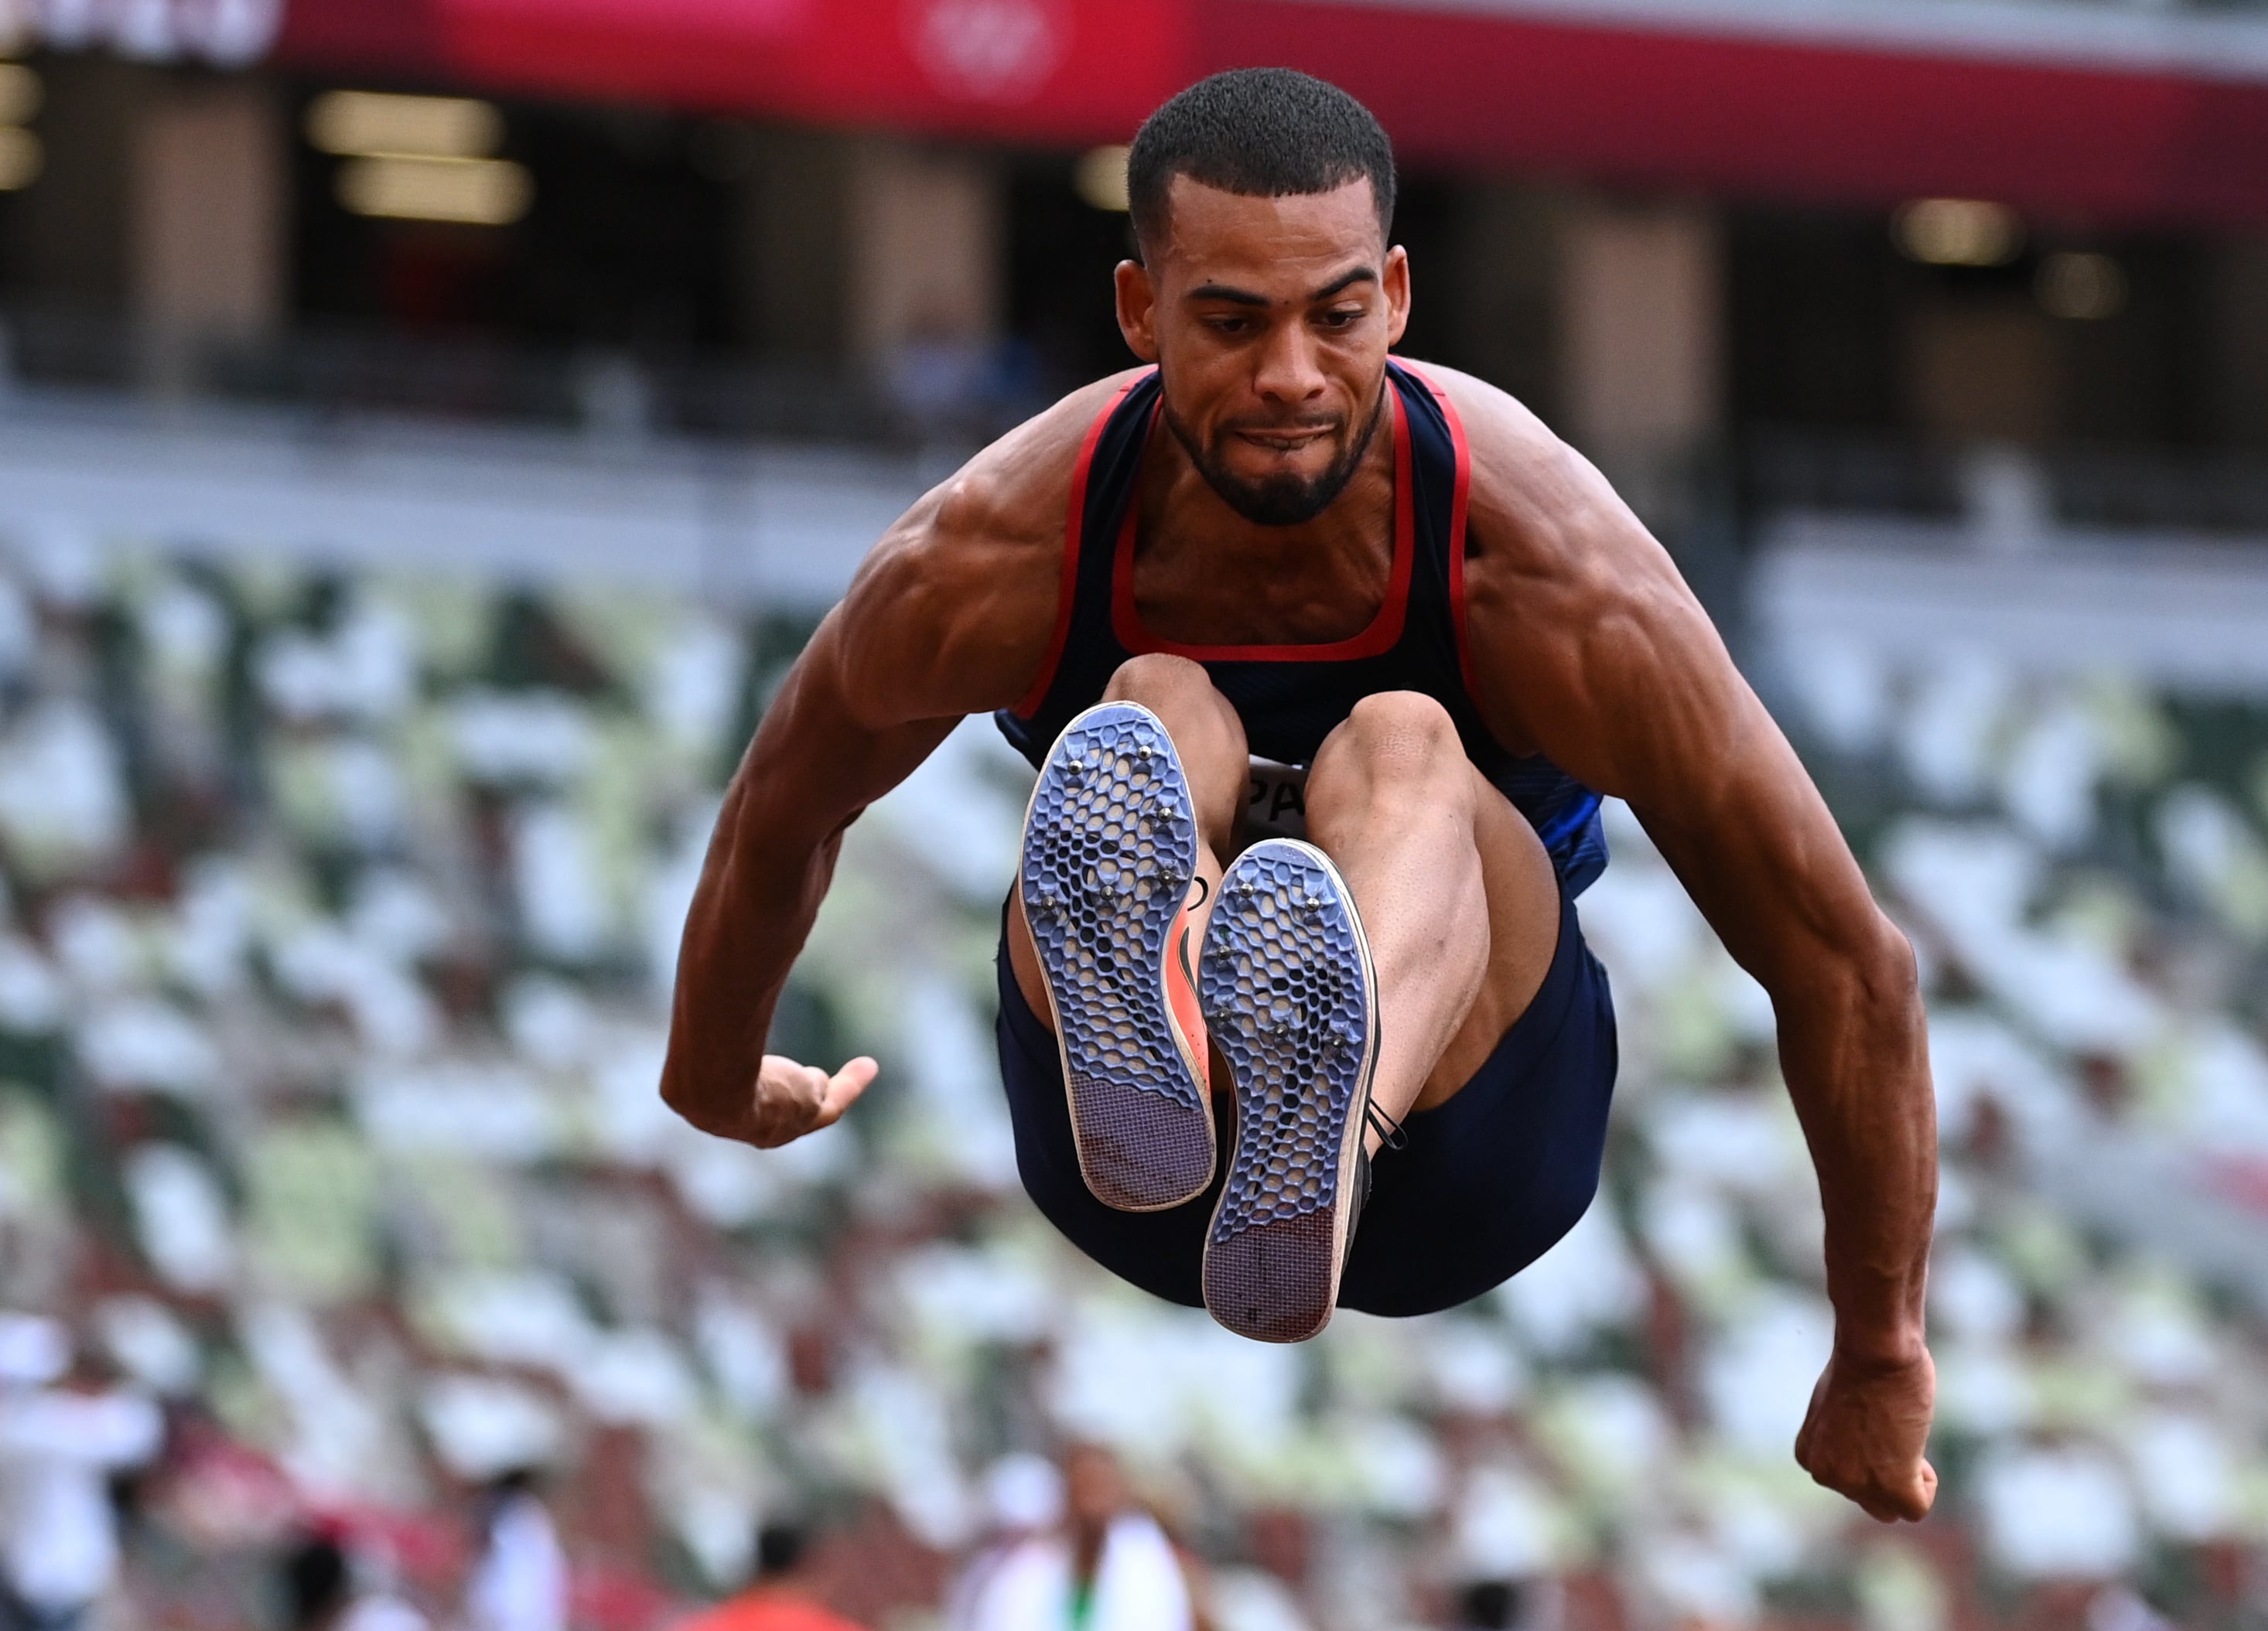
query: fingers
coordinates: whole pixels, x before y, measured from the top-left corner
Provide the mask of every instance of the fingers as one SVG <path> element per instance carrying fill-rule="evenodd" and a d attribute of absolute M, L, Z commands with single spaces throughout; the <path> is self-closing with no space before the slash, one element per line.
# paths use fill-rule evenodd
<path fill-rule="evenodd" d="M 742 1137 L 760 1148 L 775 1148 L 792 1141 L 812 1129 L 823 1106 L 829 1081 L 827 1073 L 777 1054 L 763 1057 L 754 1092 L 749 1129 Z"/>
<path fill-rule="evenodd" d="M 1918 1522 L 1927 1516 L 1934 1502 L 1937 1475 L 1926 1461 L 1918 1461 L 1912 1473 L 1896 1488 L 1875 1482 L 1863 1493 L 1852 1495 L 1869 1516 L 1881 1522 Z"/>
<path fill-rule="evenodd" d="M 741 1136 L 761 1148 L 776 1148 L 833 1124 L 871 1084 L 879 1070 L 875 1060 L 861 1055 L 834 1074 L 776 1054 L 764 1057 L 756 1086 L 750 1131 Z"/>
<path fill-rule="evenodd" d="M 1796 1439 L 1794 1451 L 1797 1461 L 1806 1471 L 1813 1471 L 1812 1445 L 1815 1439 L 1823 1397 L 1826 1391 L 1829 1373 L 1823 1371 L 1815 1386 L 1807 1407 L 1804 1419 Z"/>
<path fill-rule="evenodd" d="M 1918 1364 L 1888 1371 L 1851 1373 L 1832 1357 L 1812 1393 L 1795 1444 L 1796 1461 L 1817 1483 L 1848 1498 L 1879 1522 L 1920 1521 L 1933 1509 L 1938 1487 L 1937 1474 L 1925 1456 L 1933 1395 L 1931 1370 L 1926 1355 Z"/>
<path fill-rule="evenodd" d="M 1934 1468 L 1926 1458 L 1918 1462 L 1916 1476 L 1905 1492 L 1899 1517 L 1909 1521 L 1919 1521 L 1933 1510 L 1939 1481 Z"/>
<path fill-rule="evenodd" d="M 859 1056 L 848 1062 L 825 1084 L 816 1117 L 809 1130 L 814 1130 L 832 1125 L 859 1098 L 879 1073 L 879 1065 L 872 1057 Z"/>
<path fill-rule="evenodd" d="M 1918 1522 L 1927 1516 L 1933 1505 L 1938 1482 L 1934 1468 L 1925 1459 L 1918 1459 L 1905 1477 L 1893 1482 L 1863 1471 L 1854 1472 L 1848 1468 L 1816 1466 L 1800 1455 L 1799 1461 L 1816 1482 L 1853 1502 L 1871 1517 L 1881 1523 Z"/>
<path fill-rule="evenodd" d="M 1920 1521 L 1933 1506 L 1938 1483 L 1935 1470 L 1925 1458 L 1915 1453 L 1898 1474 L 1879 1473 L 1870 1454 L 1840 1440 L 1822 1420 L 1821 1399 L 1816 1393 L 1796 1441 L 1795 1459 L 1816 1483 L 1846 1497 L 1879 1522 Z"/>

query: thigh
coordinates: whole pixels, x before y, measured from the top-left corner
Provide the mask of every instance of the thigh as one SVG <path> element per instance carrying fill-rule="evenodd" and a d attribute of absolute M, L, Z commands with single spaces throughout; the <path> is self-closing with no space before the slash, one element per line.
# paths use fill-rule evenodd
<path fill-rule="evenodd" d="M 1483 982 L 1466 1017 L 1428 1077 L 1414 1109 L 1433 1109 L 1454 1096 L 1476 1075 L 1532 1003 L 1553 963 L 1561 931 L 1561 905 L 1557 875 L 1548 853 L 1531 825 L 1498 790 L 1468 762 L 1467 770 L 1476 782 L 1474 841 L 1479 851 L 1490 923 L 1490 953 Z"/>
<path fill-rule="evenodd" d="M 1542 989 L 1461 1093 L 1437 1108 L 1409 1116 L 1403 1148 L 1381 1150 L 1375 1158 L 1373 1192 L 1359 1223 L 1341 1296 L 1342 1305 L 1380 1314 L 1410 1315 L 1435 1311 L 1479 1295 L 1520 1271 L 1562 1238 L 1594 1201 L 1618 1058 L 1611 999 L 1605 974 L 1586 948 L 1571 903 L 1562 907 L 1559 944 Z"/>

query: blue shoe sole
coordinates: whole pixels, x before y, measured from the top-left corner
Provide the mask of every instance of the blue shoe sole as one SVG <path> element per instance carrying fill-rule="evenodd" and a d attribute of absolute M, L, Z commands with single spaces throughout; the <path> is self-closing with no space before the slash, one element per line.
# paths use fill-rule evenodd
<path fill-rule="evenodd" d="M 1190 959 L 1195 947 L 1167 944 L 1195 872 L 1197 841 L 1192 801 L 1183 769 L 1162 723 L 1139 705 L 1111 702 L 1086 710 L 1064 729 L 1042 769 L 1027 813 L 1019 884 L 1052 1010 L 1079 1167 L 1090 1191 L 1108 1206 L 1132 1212 L 1164 1209 L 1192 1200 L 1211 1183 L 1216 1157 L 1211 1107 L 1190 1052 L 1167 1003 L 1168 958 Z"/>
<path fill-rule="evenodd" d="M 1206 1238 L 1202 1288 L 1208 1310 L 1226 1328 L 1255 1340 L 1296 1342 L 1319 1333 L 1332 1314 L 1359 1194 L 1365 1112 L 1377 1052 L 1375 978 L 1363 932 L 1346 885 L 1323 852 L 1302 841 L 1271 839 L 1248 848 L 1228 871 L 1207 931 L 1198 988 L 1209 1033 L 1229 1069 L 1236 1110 L 1234 1150 Z"/>

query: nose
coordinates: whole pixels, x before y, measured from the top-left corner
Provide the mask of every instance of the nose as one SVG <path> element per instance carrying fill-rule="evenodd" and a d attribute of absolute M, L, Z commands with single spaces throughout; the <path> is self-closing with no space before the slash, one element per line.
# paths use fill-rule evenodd
<path fill-rule="evenodd" d="M 1300 405 L 1323 395 L 1328 383 L 1317 364 L 1314 342 L 1305 323 L 1292 322 L 1276 325 L 1258 351 L 1254 388 L 1263 399 L 1280 405 Z"/>

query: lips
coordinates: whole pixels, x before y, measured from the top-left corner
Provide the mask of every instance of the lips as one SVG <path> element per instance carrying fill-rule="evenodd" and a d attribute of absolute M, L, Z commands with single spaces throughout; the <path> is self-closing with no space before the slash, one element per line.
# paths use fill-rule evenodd
<path fill-rule="evenodd" d="M 1232 436 L 1269 452 L 1289 452 L 1301 451 L 1329 435 L 1336 429 L 1336 424 L 1321 426 L 1262 430 L 1255 429 L 1237 429 L 1231 431 Z"/>

